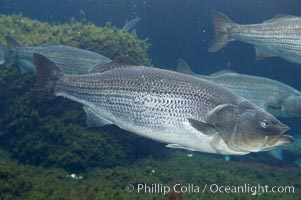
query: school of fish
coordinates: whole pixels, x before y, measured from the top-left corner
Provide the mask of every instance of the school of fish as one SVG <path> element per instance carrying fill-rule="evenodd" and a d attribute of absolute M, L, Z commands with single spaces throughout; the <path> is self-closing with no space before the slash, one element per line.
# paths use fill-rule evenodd
<path fill-rule="evenodd" d="M 227 155 L 243 155 L 251 152 L 270 151 L 290 144 L 294 141 L 294 137 L 287 134 L 290 128 L 275 117 L 301 117 L 301 92 L 283 83 L 271 79 L 224 71 L 209 75 L 195 75 L 184 60 L 178 60 L 178 72 L 141 65 L 135 63 L 126 58 L 111 59 L 97 53 L 60 44 L 49 43 L 30 47 L 24 46 L 12 37 L 7 35 L 7 48 L 0 43 L 0 64 L 9 67 L 16 64 L 22 73 L 31 72 L 36 75 L 36 83 L 31 92 L 36 99 L 42 100 L 46 97 L 63 97 L 81 104 L 87 115 L 87 123 L 89 127 L 99 127 L 113 124 L 123 129 L 153 140 L 165 143 L 167 147 L 195 151 Z M 299 39 L 301 18 L 287 15 L 278 15 L 274 18 L 266 21 L 261 24 L 241 25 L 236 24 L 223 14 L 215 11 L 213 15 L 215 34 L 215 39 L 208 52 L 215 52 L 222 48 L 229 42 L 236 40 L 245 42 L 255 46 L 257 59 L 274 56 L 278 56 L 288 61 L 301 64 L 301 39 Z M 129 31 L 141 18 L 137 18 L 125 24 L 121 31 Z"/>

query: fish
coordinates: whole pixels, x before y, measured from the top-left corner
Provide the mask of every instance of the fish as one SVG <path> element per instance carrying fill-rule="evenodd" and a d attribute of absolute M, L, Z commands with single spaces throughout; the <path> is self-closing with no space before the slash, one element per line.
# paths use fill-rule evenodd
<path fill-rule="evenodd" d="M 254 45 L 255 49 L 256 56 L 256 60 L 260 60 L 269 57 L 275 56 L 284 59 L 293 63 L 301 64 L 301 42 L 300 38 L 301 30 L 301 17 L 294 16 L 282 14 L 277 14 L 274 18 L 267 20 L 260 24 L 240 25 L 235 23 L 230 19 L 226 16 L 220 12 L 214 11 L 212 15 L 213 19 L 215 33 L 215 37 L 214 41 L 208 50 L 210 53 L 218 51 L 232 41 L 240 41 Z"/>
<path fill-rule="evenodd" d="M 227 70 L 223 70 L 213 74 L 209 75 L 200 75 L 193 73 L 186 61 L 182 59 L 178 59 L 177 70 L 180 72 L 196 76 L 197 77 L 211 81 L 224 87 L 247 99 L 258 106 L 272 114 L 273 116 L 286 118 L 299 117 L 301 116 L 301 92 L 294 88 L 290 86 L 279 81 L 263 77 L 249 75 L 236 73 L 236 72 Z"/>
<path fill-rule="evenodd" d="M 111 59 L 99 54 L 94 52 L 65 45 L 50 42 L 46 44 L 38 46 L 24 46 L 13 38 L 9 36 L 6 36 L 7 43 L 8 47 L 8 51 L 4 65 L 8 67 L 16 63 L 19 66 L 22 73 L 35 73 L 35 67 L 33 57 L 33 53 L 38 53 L 48 57 L 54 62 L 61 68 L 63 72 L 70 74 L 82 74 L 89 73 L 94 67 L 102 65 L 111 62 Z"/>
<path fill-rule="evenodd" d="M 124 25 L 120 30 L 121 31 L 127 32 L 133 28 L 140 20 L 140 17 L 137 17 L 129 21 L 127 20 Z"/>
<path fill-rule="evenodd" d="M 1 66 L 4 62 L 5 57 L 6 53 L 6 50 L 3 44 L 0 42 L 0 64 Z"/>
<path fill-rule="evenodd" d="M 284 133 L 290 130 L 288 126 L 282 123 L 273 116 L 245 99 L 218 85 L 189 75 L 162 69 L 127 63 L 112 62 L 103 66 L 100 71 L 81 75 L 72 75 L 62 73 L 57 65 L 43 55 L 33 54 L 37 71 L 36 82 L 31 92 L 31 96 L 34 96 L 37 102 L 45 98 L 50 99 L 60 96 L 82 104 L 87 116 L 87 123 L 89 127 L 98 127 L 113 124 L 123 129 L 144 137 L 167 144 L 166 147 L 226 155 L 243 155 L 252 152 L 264 151 L 288 144 L 293 141 L 293 137 Z"/>

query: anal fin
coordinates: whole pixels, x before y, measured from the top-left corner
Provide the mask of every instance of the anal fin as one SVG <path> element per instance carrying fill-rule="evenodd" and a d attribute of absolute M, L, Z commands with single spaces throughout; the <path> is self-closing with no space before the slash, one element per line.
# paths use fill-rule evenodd
<path fill-rule="evenodd" d="M 274 56 L 274 55 L 268 52 L 261 48 L 256 47 L 255 49 L 256 61 L 262 60 L 266 58 Z"/>

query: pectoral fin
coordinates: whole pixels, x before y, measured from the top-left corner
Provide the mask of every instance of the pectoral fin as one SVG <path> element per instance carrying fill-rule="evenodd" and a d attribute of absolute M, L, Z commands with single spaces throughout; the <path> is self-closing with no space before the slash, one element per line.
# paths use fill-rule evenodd
<path fill-rule="evenodd" d="M 94 113 L 92 109 L 87 106 L 83 106 L 84 111 L 86 112 L 87 118 L 87 126 L 90 127 L 100 127 L 111 124 L 113 123 L 109 121 L 98 116 Z"/>
<path fill-rule="evenodd" d="M 203 134 L 210 136 L 215 134 L 216 132 L 215 127 L 211 125 L 197 120 L 192 119 L 188 119 L 189 122 L 192 127 L 196 129 Z"/>
<path fill-rule="evenodd" d="M 269 99 L 268 97 L 267 104 L 266 102 L 267 106 L 277 109 L 276 108 L 280 109 L 281 107 L 281 100 L 282 100 L 281 98 L 271 97 Z"/>

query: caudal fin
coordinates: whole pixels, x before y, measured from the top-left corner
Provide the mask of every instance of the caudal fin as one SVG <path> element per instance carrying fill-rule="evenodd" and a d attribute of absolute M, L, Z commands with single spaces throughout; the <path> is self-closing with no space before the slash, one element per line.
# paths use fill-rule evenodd
<path fill-rule="evenodd" d="M 215 11 L 212 13 L 213 23 L 214 23 L 215 37 L 214 41 L 207 52 L 211 52 L 209 53 L 215 52 L 222 48 L 226 45 L 231 41 L 230 32 L 232 28 L 235 24 L 233 21 L 220 12 Z"/>
<path fill-rule="evenodd" d="M 35 85 L 31 91 L 31 95 L 34 99 L 38 101 L 43 99 L 48 98 L 50 99 L 55 97 L 54 90 L 56 83 L 63 74 L 61 73 L 59 68 L 57 67 L 55 63 L 54 63 L 46 57 L 42 55 L 35 53 L 34 52 L 33 56 L 36 68 L 36 81 Z"/>
<path fill-rule="evenodd" d="M 5 38 L 7 42 L 7 54 L 5 60 L 4 66 L 7 67 L 9 67 L 17 62 L 17 52 L 20 47 L 22 47 L 22 44 L 12 37 L 10 36 L 6 36 Z"/>

